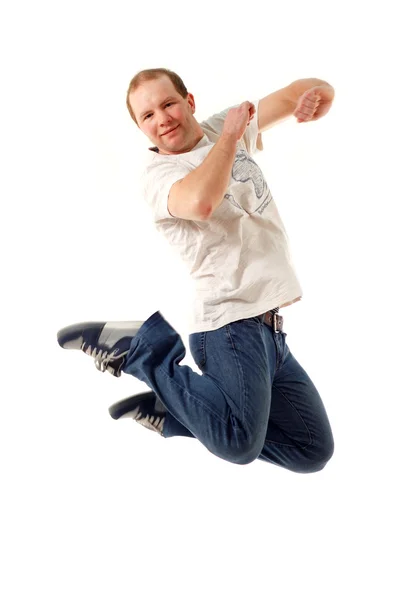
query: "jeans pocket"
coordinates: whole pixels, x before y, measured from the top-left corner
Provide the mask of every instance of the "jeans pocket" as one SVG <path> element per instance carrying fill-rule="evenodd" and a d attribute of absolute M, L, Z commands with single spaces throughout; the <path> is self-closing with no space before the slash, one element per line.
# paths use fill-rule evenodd
<path fill-rule="evenodd" d="M 190 351 L 195 362 L 197 366 L 201 369 L 205 366 L 206 360 L 206 353 L 205 349 L 207 332 L 203 332 L 199 333 L 189 334 L 189 343 Z"/>

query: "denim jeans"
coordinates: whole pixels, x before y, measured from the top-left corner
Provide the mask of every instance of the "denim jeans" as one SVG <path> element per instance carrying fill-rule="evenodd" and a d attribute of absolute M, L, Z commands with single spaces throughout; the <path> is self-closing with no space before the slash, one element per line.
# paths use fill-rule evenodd
<path fill-rule="evenodd" d="M 180 365 L 186 351 L 181 338 L 160 313 L 156 312 L 145 322 L 132 340 L 123 371 L 146 383 L 155 393 L 167 409 L 163 432 L 164 437 L 181 436 L 195 437 L 213 454 L 225 460 L 238 464 L 246 464 L 259 459 L 302 474 L 321 470 L 333 454 L 334 442 L 328 418 L 318 391 L 307 374 L 294 357 L 286 343 L 287 333 L 275 331 L 259 316 L 236 321 L 213 331 L 191 334 L 189 338 L 190 351 L 201 375 L 186 365 Z"/>

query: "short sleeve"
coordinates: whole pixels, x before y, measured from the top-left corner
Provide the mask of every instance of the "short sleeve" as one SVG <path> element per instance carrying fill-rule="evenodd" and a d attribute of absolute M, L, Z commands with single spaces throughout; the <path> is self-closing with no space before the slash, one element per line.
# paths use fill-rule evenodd
<path fill-rule="evenodd" d="M 177 218 L 170 214 L 168 210 L 168 198 L 171 186 L 191 172 L 188 166 L 171 161 L 163 163 L 161 162 L 153 163 L 147 167 L 142 177 L 142 187 L 144 198 L 151 210 L 155 222 L 167 219 L 172 220 L 177 220 Z"/>
<path fill-rule="evenodd" d="M 256 110 L 256 112 L 248 127 L 247 127 L 242 139 L 245 145 L 247 152 L 251 155 L 263 150 L 263 146 L 262 137 L 258 130 L 258 115 L 259 101 L 252 102 L 254 103 Z"/>

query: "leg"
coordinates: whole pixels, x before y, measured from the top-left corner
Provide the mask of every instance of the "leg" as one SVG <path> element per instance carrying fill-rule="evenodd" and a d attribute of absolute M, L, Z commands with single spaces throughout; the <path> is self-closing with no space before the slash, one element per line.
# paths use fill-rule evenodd
<path fill-rule="evenodd" d="M 285 342 L 286 333 L 277 343 L 280 344 L 279 352 L 282 357 L 282 362 L 278 366 L 272 386 L 272 396 L 270 416 L 264 448 L 258 458 L 300 473 L 308 473 L 321 470 L 332 456 L 334 448 L 334 442 L 328 418 L 320 396 L 315 386 L 305 371 L 291 353 Z"/>
<path fill-rule="evenodd" d="M 271 390 L 275 363 L 275 353 L 266 355 L 264 338 L 260 334 L 261 322 L 257 318 L 238 321 L 217 330 L 191 336 L 191 348 L 197 356 L 197 362 L 204 373 L 200 375 L 187 366 L 179 364 L 186 354 L 180 337 L 158 312 L 145 322 L 133 339 L 122 370 L 144 382 L 151 388 L 166 407 L 169 413 L 213 453 L 224 459 L 241 464 L 247 464 L 258 457 L 264 445 L 270 408 L 270 395 L 265 390 Z M 165 434 L 168 438 L 168 414 L 165 421 Z"/>
<path fill-rule="evenodd" d="M 233 323 L 227 328 L 221 328 L 231 340 L 231 349 L 234 348 L 238 358 L 243 360 L 245 353 L 257 349 L 250 359 L 262 373 L 269 364 L 269 371 L 273 376 L 273 383 L 267 383 L 263 391 L 262 400 L 268 407 L 269 416 L 264 444 L 258 458 L 296 472 L 314 472 L 323 468 L 333 453 L 333 438 L 328 419 L 321 399 L 314 385 L 304 370 L 295 359 L 286 345 L 286 333 L 275 333 L 259 317 Z M 189 339 L 191 352 L 196 363 L 205 376 L 216 382 L 220 381 L 223 370 L 224 356 L 217 341 L 208 333 L 192 334 Z M 167 437 L 180 436 L 197 437 L 187 426 L 177 418 L 178 413 L 167 412 L 163 435 Z M 228 379 L 227 386 L 234 398 L 236 392 L 237 378 Z M 180 340 L 179 346 L 182 353 L 177 362 L 183 358 L 185 351 Z M 155 398 L 154 392 L 148 392 L 147 396 Z M 195 377 L 199 376 L 188 369 Z"/>

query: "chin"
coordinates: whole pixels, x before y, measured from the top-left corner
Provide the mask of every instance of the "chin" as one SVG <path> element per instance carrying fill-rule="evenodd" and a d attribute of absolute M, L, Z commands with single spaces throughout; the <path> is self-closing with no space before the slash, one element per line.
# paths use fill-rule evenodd
<path fill-rule="evenodd" d="M 182 142 L 179 143 L 175 142 L 171 142 L 170 144 L 166 145 L 167 144 L 162 144 L 162 148 L 165 150 L 179 151 L 180 148 L 182 148 Z"/>

